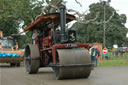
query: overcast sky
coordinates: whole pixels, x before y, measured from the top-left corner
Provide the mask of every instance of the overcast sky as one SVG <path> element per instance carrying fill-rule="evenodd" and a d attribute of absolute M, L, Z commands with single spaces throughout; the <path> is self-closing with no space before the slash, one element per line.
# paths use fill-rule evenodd
<path fill-rule="evenodd" d="M 81 7 L 75 2 L 75 0 L 64 0 L 67 1 L 67 8 L 71 8 L 71 9 L 74 9 L 78 11 L 83 11 L 84 12 L 89 9 L 88 6 L 93 3 L 96 3 L 99 2 L 99 0 L 76 0 L 79 1 L 82 4 L 82 7 Z M 119 14 L 126 14 L 126 16 L 128 17 L 128 0 L 111 0 L 110 4 L 114 9 L 116 9 Z M 126 26 L 128 28 L 128 20 L 127 20 Z M 128 19 L 128 18 L 127 19 Z"/>

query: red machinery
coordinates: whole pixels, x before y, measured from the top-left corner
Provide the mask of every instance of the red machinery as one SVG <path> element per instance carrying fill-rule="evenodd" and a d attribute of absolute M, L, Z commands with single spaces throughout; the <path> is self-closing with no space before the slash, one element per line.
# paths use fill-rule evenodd
<path fill-rule="evenodd" d="M 58 79 L 73 78 L 80 78 L 84 77 L 86 78 L 90 75 L 91 69 L 91 61 L 88 50 L 89 49 L 89 45 L 87 44 L 81 44 L 75 43 L 76 41 L 76 32 L 73 30 L 67 30 L 66 32 L 65 27 L 66 23 L 75 20 L 75 16 L 68 14 L 65 13 L 65 7 L 66 6 L 62 5 L 60 7 L 60 12 L 58 13 L 54 13 L 48 14 L 41 16 L 35 21 L 26 28 L 25 27 L 24 32 L 29 30 L 34 31 L 35 29 L 38 30 L 39 34 L 34 41 L 36 43 L 32 44 L 28 44 L 25 49 L 25 64 L 26 70 L 29 74 L 36 73 L 37 73 L 39 68 L 42 67 L 52 67 L 56 74 L 56 78 Z M 59 25 L 61 29 L 57 29 Z"/>

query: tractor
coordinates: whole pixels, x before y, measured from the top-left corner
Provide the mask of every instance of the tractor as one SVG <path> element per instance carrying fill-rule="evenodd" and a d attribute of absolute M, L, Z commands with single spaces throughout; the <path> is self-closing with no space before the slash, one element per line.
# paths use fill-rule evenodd
<path fill-rule="evenodd" d="M 18 41 L 17 43 L 13 37 L 4 37 L 3 35 L 3 31 L 0 31 L 0 63 L 10 63 L 10 66 L 15 66 L 19 67 L 20 66 L 20 62 L 24 61 L 23 60 L 23 56 L 22 58 L 23 52 L 23 51 L 18 49 Z"/>
<path fill-rule="evenodd" d="M 38 34 L 37 35 L 31 44 L 26 45 L 25 50 L 24 57 L 26 72 L 29 74 L 33 74 L 37 73 L 40 67 L 52 67 L 56 75 L 56 79 L 60 79 L 79 78 L 88 78 L 91 72 L 91 66 L 92 66 L 91 62 L 91 58 L 88 51 L 89 49 L 89 44 L 84 44 L 76 43 L 77 39 L 76 38 L 76 31 L 71 29 L 66 29 L 66 24 L 74 20 L 76 20 L 75 16 L 70 14 L 66 13 L 66 8 L 64 5 L 60 5 L 59 9 L 61 10 L 59 12 L 46 14 L 41 16 L 31 24 L 27 27 L 24 30 L 24 32 L 28 31 L 32 31 L 34 35 L 35 29 Z"/>

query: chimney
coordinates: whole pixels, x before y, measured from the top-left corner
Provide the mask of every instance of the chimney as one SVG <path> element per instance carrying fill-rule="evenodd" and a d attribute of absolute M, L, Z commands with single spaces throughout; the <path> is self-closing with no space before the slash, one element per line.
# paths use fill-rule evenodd
<path fill-rule="evenodd" d="M 66 8 L 65 5 L 60 5 L 60 20 L 61 32 L 61 42 L 65 42 L 66 38 L 65 40 L 65 30 L 66 18 L 66 11 L 65 13 Z"/>
<path fill-rule="evenodd" d="M 3 36 L 3 31 L 0 31 L 0 38 L 4 37 Z"/>

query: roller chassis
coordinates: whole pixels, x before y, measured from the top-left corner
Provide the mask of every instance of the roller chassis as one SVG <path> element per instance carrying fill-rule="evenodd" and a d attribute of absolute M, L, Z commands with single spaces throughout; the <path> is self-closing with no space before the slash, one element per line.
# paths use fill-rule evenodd
<path fill-rule="evenodd" d="M 45 34 L 46 33 L 47 33 L 45 26 L 43 29 L 43 26 L 47 25 L 47 22 L 52 21 L 53 27 L 52 25 L 54 32 L 53 30 L 53 39 L 49 39 L 52 35 L 46 36 L 48 37 L 42 37 L 44 36 L 40 35 L 35 39 L 35 44 L 28 44 L 25 49 L 25 53 L 24 56 L 26 72 L 30 74 L 37 73 L 40 67 L 52 67 L 56 75 L 56 79 L 60 79 L 75 78 L 88 78 L 91 72 L 91 66 L 92 66 L 91 62 L 91 58 L 89 55 L 89 51 L 88 53 L 89 46 L 88 44 L 84 44 L 76 43 L 76 39 L 75 32 L 71 30 L 69 30 L 67 34 L 66 34 L 64 25 L 69 22 L 76 19 L 75 18 L 73 15 L 66 14 L 66 19 L 65 16 L 65 11 L 64 13 L 65 8 L 63 5 L 60 10 L 60 14 L 58 13 L 53 13 L 42 16 L 34 22 L 24 29 L 24 31 L 30 30 L 32 31 L 35 29 L 39 30 Z M 57 39 L 60 39 L 60 42 L 56 42 L 56 28 L 55 28 L 59 23 L 61 26 L 61 33 L 59 38 Z M 70 39 L 70 38 L 73 34 L 73 39 Z M 72 40 L 74 41 L 69 41 Z M 60 18 L 60 22 L 59 20 Z"/>
<path fill-rule="evenodd" d="M 89 45 L 87 44 L 80 44 L 72 43 L 69 43 L 65 44 L 57 44 L 52 46 L 52 47 L 42 49 L 38 50 L 40 49 L 35 49 L 35 52 L 36 50 L 38 55 L 36 56 L 31 57 L 27 58 L 25 56 L 25 63 L 28 59 L 30 63 L 31 61 L 31 65 L 29 64 L 25 66 L 26 68 L 27 73 L 31 74 L 36 73 L 37 73 L 39 68 L 42 67 L 52 67 L 54 71 L 56 74 L 56 79 L 60 79 L 75 78 L 88 78 L 91 72 L 91 66 L 92 68 L 91 59 L 88 52 Z M 81 56 L 81 55 L 79 55 L 79 53 L 80 51 L 82 56 L 81 58 L 80 60 L 77 56 L 73 57 L 71 53 L 70 60 L 68 58 L 71 52 L 73 51 L 78 52 L 77 54 L 74 55 L 76 55 Z M 61 58 L 58 54 L 60 53 L 59 50 L 63 50 L 64 54 L 68 52 L 65 52 L 67 49 L 69 52 L 69 55 L 62 56 L 64 57 L 61 59 L 59 58 Z M 44 55 L 43 54 L 48 51 L 54 56 L 48 56 L 50 57 L 46 56 L 49 58 L 52 58 L 50 59 L 46 59 Z M 77 63 L 70 63 L 68 62 L 72 62 L 72 60 L 76 60 L 79 59 L 79 62 Z M 39 46 L 35 45 L 34 45 L 31 44 L 27 46 L 32 46 L 39 48 L 37 47 Z M 61 64 L 60 62 L 62 61 L 67 63 L 65 63 Z M 62 59 L 65 57 L 68 60 Z M 33 67 L 27 67 L 30 66 L 28 65 L 33 66 Z M 84 59 L 84 62 L 81 63 L 81 61 L 83 61 Z M 69 70 L 70 71 L 66 71 L 65 69 Z M 73 46 L 73 47 L 70 46 L 74 45 Z M 87 55 L 86 56 L 86 57 L 83 56 Z M 73 70 L 70 69 L 75 69 Z M 64 73 L 69 73 L 67 74 Z M 83 51 L 82 53 L 81 51 Z M 31 55 L 33 55 L 32 53 Z M 67 56 L 68 56 L 67 58 L 66 56 Z M 32 68 L 34 67 L 34 69 Z M 29 70 L 27 69 L 29 68 Z M 73 58 L 75 59 L 72 59 Z M 32 60 L 29 60 L 30 59 Z M 42 63 L 43 62 L 45 63 Z"/>

